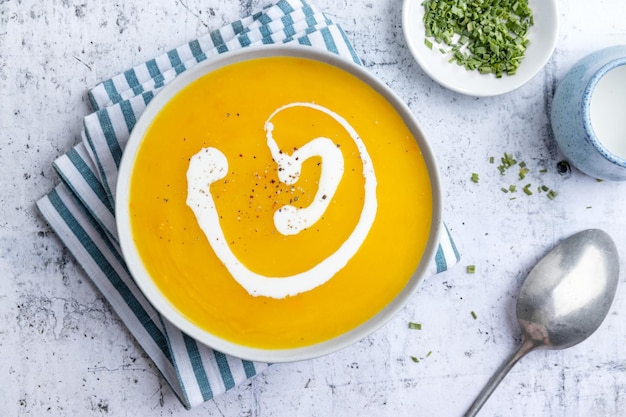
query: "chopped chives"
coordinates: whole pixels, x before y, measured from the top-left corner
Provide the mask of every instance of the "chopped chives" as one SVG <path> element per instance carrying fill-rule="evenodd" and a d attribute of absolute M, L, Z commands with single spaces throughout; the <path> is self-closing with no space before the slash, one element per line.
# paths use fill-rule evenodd
<path fill-rule="evenodd" d="M 534 193 L 530 190 L 531 184 L 527 184 L 523 189 L 524 193 L 528 195 L 532 195 Z"/>
<path fill-rule="evenodd" d="M 471 176 L 471 181 L 475 183 L 478 183 L 479 181 L 479 175 L 476 173 L 472 173 Z"/>
<path fill-rule="evenodd" d="M 471 311 L 471 315 L 474 320 L 478 319 L 477 318 L 477 314 L 473 311 Z"/>
<path fill-rule="evenodd" d="M 506 170 L 513 166 L 517 164 L 517 161 L 513 158 L 512 154 L 504 153 L 504 155 L 501 159 L 501 165 L 497 167 L 499 168 L 501 174 L 505 174 Z"/>
<path fill-rule="evenodd" d="M 529 169 L 521 166 L 521 164 L 520 163 L 519 178 L 520 180 L 524 179 L 529 171 Z"/>
<path fill-rule="evenodd" d="M 430 351 L 423 357 L 419 358 L 416 356 L 411 355 L 410 357 L 413 362 L 418 363 L 421 361 L 419 360 L 425 360 L 423 359 L 427 358 L 432 355 L 432 351 Z"/>
<path fill-rule="evenodd" d="M 514 75 L 522 60 L 529 43 L 527 35 L 529 28 L 534 25 L 533 13 L 526 0 L 484 0 L 468 2 L 464 0 L 423 0 L 424 13 L 423 21 L 426 37 L 450 46 L 451 62 L 462 66 L 469 70 L 476 70 L 483 74 L 494 74 L 496 78 L 505 75 Z M 432 50 L 432 41 L 430 46 L 425 43 Z"/>
<path fill-rule="evenodd" d="M 518 178 L 520 181 L 525 179 L 531 171 L 529 167 L 525 161 L 518 161 L 514 158 L 512 153 L 504 152 L 502 157 L 500 159 L 501 164 L 497 167 L 500 173 L 503 175 L 512 167 L 517 165 L 519 168 L 519 173 Z M 555 191 L 550 189 L 547 185 L 542 184 L 536 187 L 536 192 L 540 194 L 545 192 L 550 200 L 556 199 L 557 194 Z M 513 193 L 517 192 L 517 185 L 511 184 L 507 187 L 501 187 L 500 190 L 504 193 Z M 533 195 L 534 193 L 529 183 L 522 187 L 523 192 L 527 195 Z M 538 171 L 543 173 L 548 171 L 544 168 Z M 494 157 L 489 158 L 490 163 L 493 163 Z M 515 200 L 516 198 L 511 196 L 508 200 Z"/>
<path fill-rule="evenodd" d="M 467 273 L 470 274 L 474 274 L 475 272 L 475 265 L 467 265 L 466 270 Z"/>
<path fill-rule="evenodd" d="M 417 330 L 421 330 L 422 329 L 422 325 L 419 323 L 411 322 L 410 321 L 408 325 L 409 329 Z"/>

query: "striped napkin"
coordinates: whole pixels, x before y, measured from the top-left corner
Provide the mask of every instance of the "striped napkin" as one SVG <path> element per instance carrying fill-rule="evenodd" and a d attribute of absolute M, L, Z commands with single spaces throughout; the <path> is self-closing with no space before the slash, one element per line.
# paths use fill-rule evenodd
<path fill-rule="evenodd" d="M 53 163 L 62 183 L 37 202 L 40 211 L 153 361 L 184 406 L 188 408 L 198 405 L 249 379 L 266 368 L 269 364 L 246 361 L 213 350 L 197 342 L 176 328 L 157 312 L 137 287 L 126 267 L 120 251 L 114 214 L 114 206 L 117 172 L 124 147 L 135 123 L 147 105 L 163 86 L 187 69 L 215 55 L 253 45 L 293 42 L 327 50 L 360 64 L 359 60 L 342 29 L 304 0 L 280 0 L 258 12 L 161 55 L 99 84 L 87 93 L 95 112 L 85 117 L 81 142 Z M 444 229 L 437 254 L 432 266 L 433 273 L 443 271 L 460 259 L 448 232 Z"/>

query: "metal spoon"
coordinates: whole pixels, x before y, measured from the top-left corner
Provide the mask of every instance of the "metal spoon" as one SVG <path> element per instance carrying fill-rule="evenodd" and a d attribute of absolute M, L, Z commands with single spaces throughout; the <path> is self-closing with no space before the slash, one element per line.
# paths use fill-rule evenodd
<path fill-rule="evenodd" d="M 522 330 L 523 340 L 516 352 L 508 359 L 490 379 L 468 411 L 466 417 L 475 416 L 498 385 L 519 359 L 536 348 L 553 349 L 565 349 L 583 341 L 598 328 L 606 316 L 615 296 L 619 273 L 619 261 L 616 247 L 610 236 L 601 230 L 589 229 L 578 233 L 564 240 L 545 256 L 531 271 L 520 289 L 516 310 L 518 322 Z"/>

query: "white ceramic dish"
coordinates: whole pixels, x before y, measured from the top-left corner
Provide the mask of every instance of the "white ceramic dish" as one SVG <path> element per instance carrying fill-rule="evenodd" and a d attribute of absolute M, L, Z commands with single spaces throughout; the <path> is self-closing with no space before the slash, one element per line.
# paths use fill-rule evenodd
<path fill-rule="evenodd" d="M 193 338 L 219 351 L 247 360 L 267 362 L 282 362 L 308 359 L 321 356 L 341 349 L 365 337 L 381 326 L 403 307 L 416 290 L 436 252 L 441 224 L 442 205 L 439 176 L 434 156 L 415 119 L 408 107 L 384 84 L 363 68 L 341 57 L 309 47 L 295 46 L 265 46 L 225 54 L 193 67 L 168 84 L 150 103 L 136 124 L 124 152 L 120 168 L 117 189 L 116 212 L 120 244 L 130 272 L 148 299 L 164 317 Z M 433 213 L 429 238 L 419 266 L 407 284 L 394 300 L 370 320 L 348 332 L 324 342 L 302 348 L 274 350 L 243 346 L 218 337 L 195 325 L 179 312 L 165 297 L 151 278 L 139 255 L 131 233 L 131 213 L 129 207 L 130 181 L 134 162 L 141 142 L 152 121 L 165 105 L 182 89 L 203 75 L 227 65 L 251 59 L 271 56 L 289 56 L 309 58 L 333 65 L 354 75 L 370 85 L 393 105 L 415 137 L 420 147 L 429 172 L 432 190 Z"/>
<path fill-rule="evenodd" d="M 517 89 L 534 77 L 544 66 L 552 55 L 557 41 L 559 30 L 559 18 L 556 0 L 529 0 L 529 5 L 533 11 L 534 24 L 529 30 L 528 37 L 531 43 L 525 53 L 525 57 L 515 75 L 497 78 L 492 74 L 481 74 L 477 71 L 468 71 L 464 68 L 454 63 L 448 63 L 449 56 L 441 53 L 437 44 L 433 42 L 432 50 L 425 45 L 425 27 L 423 21 L 424 13 L 423 0 L 404 0 L 402 22 L 405 39 L 410 51 L 421 68 L 434 80 L 443 86 L 460 93 L 472 96 L 484 97 L 500 95 Z"/>

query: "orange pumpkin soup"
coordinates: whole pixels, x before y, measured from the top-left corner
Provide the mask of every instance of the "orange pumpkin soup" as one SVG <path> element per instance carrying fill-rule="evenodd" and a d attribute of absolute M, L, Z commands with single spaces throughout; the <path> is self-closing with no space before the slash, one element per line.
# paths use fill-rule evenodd
<path fill-rule="evenodd" d="M 302 347 L 331 339 L 366 322 L 398 295 L 416 270 L 429 238 L 432 215 L 432 190 L 427 168 L 415 139 L 393 107 L 376 91 L 348 72 L 314 60 L 292 57 L 269 57 L 232 64 L 205 75 L 182 90 L 156 116 L 139 147 L 130 183 L 130 207 L 132 232 L 140 257 L 159 289 L 178 311 L 198 326 L 222 338 L 245 346 L 273 349 Z"/>

